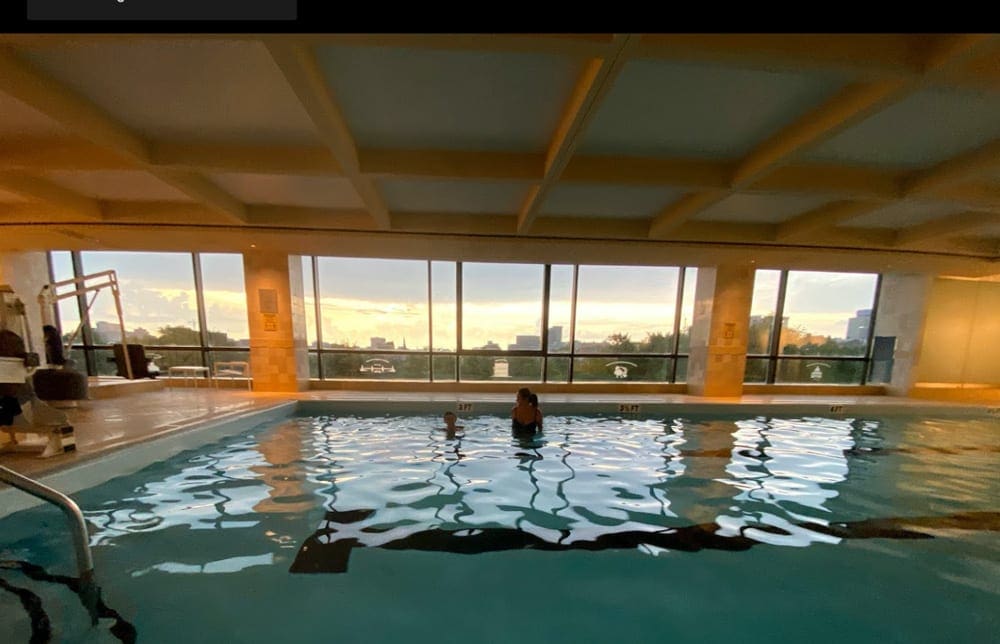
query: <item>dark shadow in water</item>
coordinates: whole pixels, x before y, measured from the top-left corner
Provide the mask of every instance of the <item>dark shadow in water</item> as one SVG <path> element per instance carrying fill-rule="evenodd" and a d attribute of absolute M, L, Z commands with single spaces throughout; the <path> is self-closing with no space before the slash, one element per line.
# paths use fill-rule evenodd
<path fill-rule="evenodd" d="M 0 570 L 17 570 L 32 580 L 65 585 L 80 597 L 82 603 L 86 609 L 89 602 L 86 596 L 87 589 L 79 578 L 52 574 L 40 566 L 22 561 L 0 560 Z M 0 583 L 0 588 L 17 594 L 22 604 L 29 613 L 32 631 L 30 642 L 48 642 L 51 635 L 50 623 L 40 599 L 32 593 L 5 583 Z M 136 642 L 137 632 L 134 625 L 127 621 L 116 611 L 105 604 L 98 589 L 96 599 L 96 613 L 98 618 L 114 619 L 109 631 L 120 641 L 129 644 Z"/>
<path fill-rule="evenodd" d="M 571 531 L 563 531 L 559 542 L 552 542 L 530 533 L 513 528 L 489 528 L 466 530 L 422 530 L 377 546 L 388 550 L 413 550 L 471 554 L 519 549 L 530 549 L 547 551 L 625 549 L 634 549 L 641 545 L 681 551 L 693 552 L 705 549 L 744 551 L 762 543 L 743 534 L 743 530 L 750 528 L 775 534 L 789 534 L 783 529 L 762 524 L 745 526 L 739 535 L 720 535 L 718 523 L 708 523 L 666 529 L 660 532 L 628 531 L 600 535 L 596 539 L 565 542 Z M 873 519 L 825 525 L 808 522 L 794 524 L 811 531 L 844 539 L 890 538 L 895 539 L 934 539 L 932 535 L 914 528 L 1000 531 L 1000 512 L 967 512 L 947 516 Z M 337 518 L 346 517 L 354 523 L 373 514 L 375 510 L 357 510 L 345 512 L 328 512 L 324 529 L 317 531 L 304 542 L 290 568 L 291 573 L 346 573 L 351 549 L 365 547 L 356 537 L 336 538 L 337 529 L 330 523 L 348 523 Z"/>

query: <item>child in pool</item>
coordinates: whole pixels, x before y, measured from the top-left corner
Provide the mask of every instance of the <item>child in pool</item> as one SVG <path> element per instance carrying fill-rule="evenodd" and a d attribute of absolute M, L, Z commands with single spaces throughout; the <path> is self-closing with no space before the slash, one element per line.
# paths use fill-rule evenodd
<path fill-rule="evenodd" d="M 456 438 L 457 431 L 465 428 L 461 425 L 456 425 L 457 417 L 453 411 L 446 411 L 443 417 L 446 427 L 442 430 L 446 432 L 446 438 L 451 439 Z"/>

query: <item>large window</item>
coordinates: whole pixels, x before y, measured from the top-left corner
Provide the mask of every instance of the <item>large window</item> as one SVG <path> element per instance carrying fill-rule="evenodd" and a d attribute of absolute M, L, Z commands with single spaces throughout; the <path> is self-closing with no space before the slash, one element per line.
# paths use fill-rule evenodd
<path fill-rule="evenodd" d="M 112 345 L 121 343 L 123 332 L 127 343 L 144 344 L 147 354 L 161 370 L 178 365 L 212 366 L 213 361 L 248 360 L 249 339 L 242 257 L 237 254 L 152 253 L 136 252 L 75 252 L 55 251 L 50 254 L 53 280 L 61 281 L 110 270 L 115 271 L 119 285 L 124 325 L 122 329 L 111 292 L 106 289 L 77 298 L 61 300 L 57 308 L 64 339 L 73 341 L 72 359 L 82 356 L 90 375 L 113 375 L 117 374 Z"/>
<path fill-rule="evenodd" d="M 760 270 L 756 274 L 749 330 L 746 382 L 773 383 L 865 384 L 869 365 L 871 336 L 879 287 L 879 276 L 875 274 Z"/>
<path fill-rule="evenodd" d="M 392 379 L 444 381 L 617 382 L 671 382 L 684 378 L 693 310 L 695 270 L 673 267 L 639 267 L 393 260 L 320 257 L 304 259 L 307 274 L 315 260 L 317 283 L 306 286 L 320 293 L 314 304 L 315 317 L 310 325 L 311 371 L 325 379 Z"/>

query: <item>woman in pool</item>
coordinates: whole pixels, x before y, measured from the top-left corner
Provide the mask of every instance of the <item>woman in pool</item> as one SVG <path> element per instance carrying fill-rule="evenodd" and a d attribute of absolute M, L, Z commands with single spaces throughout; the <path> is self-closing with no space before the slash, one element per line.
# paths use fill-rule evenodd
<path fill-rule="evenodd" d="M 542 430 L 542 416 L 537 404 L 537 396 L 531 393 L 527 387 L 518 389 L 516 403 L 511 412 L 512 422 L 512 433 L 518 437 L 531 437 Z"/>

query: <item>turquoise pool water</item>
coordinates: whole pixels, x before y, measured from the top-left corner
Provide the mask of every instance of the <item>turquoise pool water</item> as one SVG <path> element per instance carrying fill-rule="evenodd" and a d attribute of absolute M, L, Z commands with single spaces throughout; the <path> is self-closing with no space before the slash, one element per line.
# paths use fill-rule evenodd
<path fill-rule="evenodd" d="M 437 416 L 323 417 L 292 418 L 221 440 L 74 495 L 87 516 L 102 597 L 124 622 L 102 619 L 95 629 L 72 591 L 60 583 L 33 578 L 11 562 L 32 562 L 49 574 L 73 575 L 72 551 L 58 510 L 40 506 L 0 519 L 0 581 L 38 596 L 54 642 L 117 641 L 134 631 L 140 642 L 551 642 L 574 641 L 687 642 L 986 642 L 1000 634 L 1000 424 L 994 419 L 695 417 L 549 416 L 544 435 L 526 442 L 513 439 L 504 420 L 494 415 L 464 418 L 464 436 L 447 440 Z M 34 626 L 18 594 L 0 587 L 0 634 L 4 642 L 28 642 Z"/>

